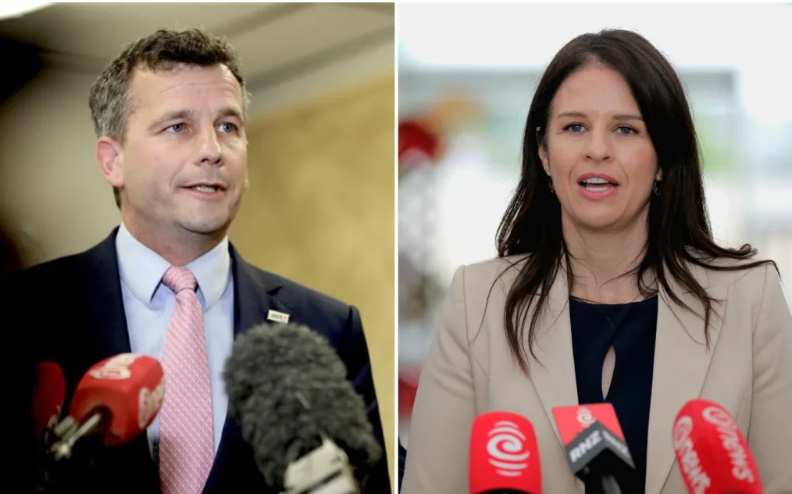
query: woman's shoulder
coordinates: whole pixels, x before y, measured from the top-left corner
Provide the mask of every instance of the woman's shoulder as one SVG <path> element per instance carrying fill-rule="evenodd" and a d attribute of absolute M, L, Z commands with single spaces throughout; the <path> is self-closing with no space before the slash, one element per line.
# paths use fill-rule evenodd
<path fill-rule="evenodd" d="M 777 269 L 774 260 L 758 257 L 732 258 L 723 256 L 719 257 L 713 257 L 704 255 L 698 251 L 690 249 L 690 253 L 696 261 L 693 265 L 693 269 L 698 269 L 706 280 L 708 286 L 720 286 L 737 284 L 742 285 L 764 285 L 768 276 L 777 276 Z"/>
<path fill-rule="evenodd" d="M 513 280 L 527 261 L 530 255 L 526 254 L 521 254 L 491 259 L 464 265 L 459 267 L 455 276 L 463 278 L 465 285 L 469 287 L 479 285 L 485 285 L 489 287 L 497 281 L 501 281 L 507 285 Z"/>

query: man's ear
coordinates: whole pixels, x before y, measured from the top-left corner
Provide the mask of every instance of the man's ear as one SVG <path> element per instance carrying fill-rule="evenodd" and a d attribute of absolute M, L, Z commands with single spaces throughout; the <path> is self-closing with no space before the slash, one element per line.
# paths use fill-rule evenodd
<path fill-rule="evenodd" d="M 107 182 L 116 188 L 120 188 L 124 186 L 123 159 L 120 143 L 110 137 L 104 136 L 98 139 L 96 146 L 96 159 L 101 173 Z"/>

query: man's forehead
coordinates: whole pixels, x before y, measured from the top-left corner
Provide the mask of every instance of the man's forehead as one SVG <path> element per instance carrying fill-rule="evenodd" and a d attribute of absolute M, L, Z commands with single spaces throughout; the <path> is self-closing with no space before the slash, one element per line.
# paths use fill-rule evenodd
<path fill-rule="evenodd" d="M 173 97 L 178 96 L 181 90 L 208 87 L 220 87 L 226 90 L 242 103 L 243 99 L 242 89 L 236 78 L 227 66 L 221 64 L 206 66 L 182 63 L 174 63 L 157 67 L 152 69 L 144 65 L 139 65 L 133 69 L 130 79 L 128 94 L 130 106 L 136 107 L 163 103 L 168 100 L 159 96 Z"/>
<path fill-rule="evenodd" d="M 229 68 L 223 64 L 210 65 L 206 66 L 186 63 L 165 63 L 153 68 L 140 64 L 133 68 L 129 80 L 130 89 L 143 85 L 162 85 L 166 86 L 180 83 L 216 83 L 220 77 L 227 81 L 229 85 L 241 90 L 240 84 Z"/>

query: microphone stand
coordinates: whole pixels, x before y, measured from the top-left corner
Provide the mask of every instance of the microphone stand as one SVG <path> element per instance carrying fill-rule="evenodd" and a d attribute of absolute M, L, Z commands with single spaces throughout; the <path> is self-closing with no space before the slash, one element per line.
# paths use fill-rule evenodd
<path fill-rule="evenodd" d="M 619 485 L 615 478 L 612 474 L 608 473 L 602 473 L 600 477 L 603 491 L 604 494 L 621 494 L 621 490 Z"/>

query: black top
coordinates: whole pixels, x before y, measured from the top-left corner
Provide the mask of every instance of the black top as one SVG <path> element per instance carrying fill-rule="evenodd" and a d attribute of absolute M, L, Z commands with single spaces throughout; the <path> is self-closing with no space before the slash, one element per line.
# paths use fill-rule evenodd
<path fill-rule="evenodd" d="M 648 428 L 652 383 L 658 303 L 657 295 L 642 301 L 624 304 L 593 304 L 570 298 L 570 316 L 578 398 L 580 405 L 607 402 L 613 405 L 636 467 L 636 477 L 627 481 L 632 485 L 622 485 L 622 493 L 642 493 L 645 485 Z M 611 383 L 606 398 L 602 393 L 602 372 L 605 356 L 611 345 L 615 351 L 615 366 Z M 598 485 L 586 485 L 586 494 L 598 494 L 602 492 Z"/>

